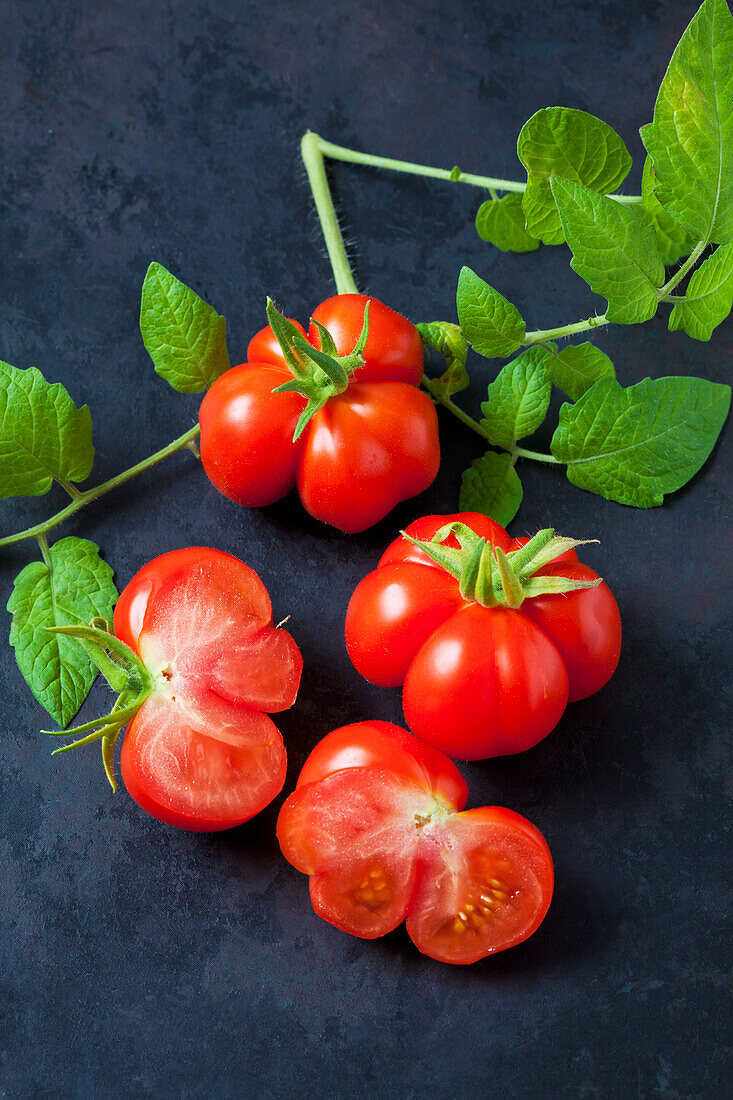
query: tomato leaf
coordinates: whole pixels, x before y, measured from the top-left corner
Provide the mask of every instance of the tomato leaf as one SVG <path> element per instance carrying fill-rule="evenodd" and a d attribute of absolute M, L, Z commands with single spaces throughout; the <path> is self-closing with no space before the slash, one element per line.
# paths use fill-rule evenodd
<path fill-rule="evenodd" d="M 641 187 L 642 205 L 639 211 L 642 217 L 654 230 L 657 241 L 657 247 L 665 265 L 670 266 L 690 254 L 696 242 L 671 216 L 662 206 L 655 194 L 656 179 L 651 160 L 647 156 L 644 167 Z"/>
<path fill-rule="evenodd" d="M 554 176 L 584 184 L 597 192 L 608 193 L 616 189 L 629 173 L 632 159 L 623 141 L 610 126 L 584 111 L 558 106 L 538 110 L 523 126 L 518 138 L 517 155 L 529 174 L 523 201 L 527 232 L 547 245 L 560 244 L 565 240 L 564 229 L 556 208 L 556 200 L 551 190 L 550 181 Z"/>
<path fill-rule="evenodd" d="M 713 331 L 729 314 L 733 305 L 733 243 L 717 248 L 693 274 L 688 284 L 684 298 L 676 302 L 669 318 L 669 330 L 674 331 L 682 329 L 692 338 L 703 341 L 710 340 Z"/>
<path fill-rule="evenodd" d="M 529 349 L 504 366 L 495 379 L 488 387 L 488 400 L 481 405 L 484 418 L 480 423 L 488 435 L 490 444 L 510 449 L 517 440 L 529 435 L 536 430 L 545 418 L 551 397 L 551 383 L 546 377 L 544 361 L 548 354 L 544 348 L 537 346 Z"/>
<path fill-rule="evenodd" d="M 527 232 L 521 194 L 509 193 L 501 198 L 488 200 L 482 203 L 477 212 L 475 222 L 476 229 L 480 238 L 503 251 L 523 253 L 536 250 L 541 242 Z"/>
<path fill-rule="evenodd" d="M 507 526 L 516 514 L 522 502 L 523 492 L 521 482 L 509 454 L 501 454 L 494 451 L 490 451 L 473 462 L 463 475 L 459 499 L 459 510 L 480 512 L 487 515 L 503 526 Z"/>
<path fill-rule="evenodd" d="M 605 297 L 608 302 L 606 314 L 608 321 L 629 324 L 644 322 L 654 316 L 658 303 L 656 291 L 662 284 L 665 274 L 663 262 L 658 252 L 653 231 L 633 209 L 622 205 L 581 185 L 554 177 L 551 183 L 566 237 L 573 254 L 571 266 L 590 286 L 593 291 Z"/>
<path fill-rule="evenodd" d="M 47 382 L 39 370 L 32 368 L 22 370 L 0 361 L 0 497 L 39 495 L 46 493 L 54 480 L 61 482 L 82 482 L 91 471 L 94 456 L 91 415 L 88 406 L 77 407 L 62 384 Z"/>
<path fill-rule="evenodd" d="M 438 388 L 448 397 L 466 388 L 469 384 L 469 376 L 465 367 L 468 345 L 458 326 L 448 322 L 433 322 L 429 323 L 418 323 L 416 326 L 421 336 L 423 344 L 434 349 L 445 357 L 448 368 L 436 379 L 431 379 L 431 385 Z"/>
<path fill-rule="evenodd" d="M 577 401 L 596 381 L 603 377 L 615 377 L 615 371 L 612 361 L 606 354 L 589 342 L 584 342 L 577 345 L 569 345 L 558 352 L 556 344 L 546 344 L 547 355 L 544 361 L 544 369 L 548 378 L 573 401 Z"/>
<path fill-rule="evenodd" d="M 110 619 L 117 597 L 112 568 L 99 557 L 99 549 L 93 542 L 75 537 L 67 537 L 52 545 L 48 553 L 48 561 L 35 561 L 26 566 L 16 578 L 7 607 L 13 616 L 10 633 L 10 643 L 14 648 L 19 669 L 36 698 L 58 724 L 66 727 L 82 705 L 98 672 L 81 645 L 73 639 L 51 633 L 45 628 L 87 622 L 96 616 Z"/>
<path fill-rule="evenodd" d="M 501 357 L 509 355 L 521 345 L 525 335 L 525 324 L 516 307 L 465 265 L 460 273 L 457 291 L 457 309 L 462 334 L 478 353 L 486 357 Z"/>
<path fill-rule="evenodd" d="M 662 504 L 664 495 L 680 488 L 700 469 L 712 450 L 729 410 L 731 394 L 730 386 L 690 377 L 664 377 L 644 380 L 633 386 L 623 389 L 614 379 L 604 378 L 593 385 L 575 405 L 565 404 L 560 409 L 559 423 L 551 443 L 552 456 L 568 465 L 567 476 L 572 483 L 614 501 L 639 507 L 654 507 Z"/>
<path fill-rule="evenodd" d="M 226 321 L 209 305 L 162 266 L 154 261 L 149 267 L 142 288 L 140 327 L 144 344 L 153 362 L 155 371 L 180 393 L 201 393 L 231 366 L 226 345 Z"/>
<path fill-rule="evenodd" d="M 656 195 L 661 204 L 675 220 L 696 239 L 725 244 L 733 240 L 733 19 L 725 0 L 705 0 L 686 29 L 672 56 L 658 93 L 652 122 L 641 128 L 642 141 L 653 162 L 656 179 Z"/>

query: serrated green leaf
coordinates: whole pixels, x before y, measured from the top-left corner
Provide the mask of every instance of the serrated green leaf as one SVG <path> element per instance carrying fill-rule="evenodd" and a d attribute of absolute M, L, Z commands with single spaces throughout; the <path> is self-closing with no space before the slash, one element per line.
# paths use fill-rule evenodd
<path fill-rule="evenodd" d="M 696 239 L 727 245 L 733 238 L 733 19 L 725 0 L 705 0 L 686 29 L 674 52 L 660 87 L 654 110 L 653 121 L 640 129 L 642 140 L 653 162 L 657 181 L 655 189 L 658 200 L 673 218 Z"/>
<path fill-rule="evenodd" d="M 610 126 L 584 111 L 563 107 L 552 107 L 539 110 L 525 123 L 519 135 L 517 147 L 518 156 L 528 173 L 528 182 L 523 201 L 527 232 L 548 245 L 562 244 L 565 237 L 550 185 L 552 177 L 557 176 L 583 184 L 597 192 L 608 193 L 615 190 L 626 177 L 631 167 L 632 159 L 623 141 Z"/>
<path fill-rule="evenodd" d="M 448 397 L 466 388 L 470 381 L 465 365 L 467 355 L 468 345 L 458 325 L 447 322 L 433 322 L 416 324 L 424 344 L 437 351 L 445 357 L 447 366 L 445 371 L 436 379 L 431 380 L 433 386 L 438 388 Z"/>
<path fill-rule="evenodd" d="M 194 292 L 158 263 L 154 262 L 149 266 L 142 288 L 140 327 L 144 344 L 153 362 L 155 371 L 177 391 L 185 393 L 203 392 L 231 366 L 226 346 L 226 320 Z"/>
<path fill-rule="evenodd" d="M 656 180 L 651 160 L 648 156 L 645 161 L 641 185 L 642 205 L 639 209 L 640 214 L 654 230 L 657 241 L 657 247 L 665 265 L 670 266 L 689 255 L 696 242 L 667 212 L 656 197 L 654 190 Z"/>
<path fill-rule="evenodd" d="M 609 321 L 630 324 L 646 321 L 654 315 L 658 305 L 657 288 L 661 286 L 665 276 L 664 265 L 658 252 L 653 231 L 634 210 L 597 193 L 580 184 L 554 177 L 551 184 L 567 241 L 573 255 L 570 266 L 590 285 L 592 290 L 608 300 L 606 316 Z"/>
<path fill-rule="evenodd" d="M 501 198 L 488 200 L 482 203 L 477 212 L 475 222 L 477 232 L 480 238 L 503 251 L 523 253 L 536 250 L 541 242 L 527 233 L 521 193 L 509 193 Z"/>
<path fill-rule="evenodd" d="M 510 455 L 490 451 L 473 462 L 463 475 L 459 499 L 459 510 L 483 513 L 505 527 L 515 516 L 522 502 L 523 492 L 521 482 L 515 469 Z"/>
<path fill-rule="evenodd" d="M 520 346 L 525 337 L 525 324 L 516 307 L 469 268 L 463 266 L 459 278 L 457 292 L 457 310 L 462 333 L 466 339 L 479 354 L 489 358 L 508 356 Z"/>
<path fill-rule="evenodd" d="M 535 346 L 522 353 L 505 366 L 488 387 L 488 399 L 481 407 L 484 418 L 480 423 L 486 431 L 491 444 L 511 449 L 515 442 L 533 433 L 544 420 L 550 402 L 551 385 L 545 374 L 544 361 L 549 353 L 543 347 Z"/>
<path fill-rule="evenodd" d="M 40 495 L 49 491 L 53 481 L 80 482 L 87 478 L 91 471 L 94 455 L 91 414 L 87 405 L 77 408 L 63 384 L 47 382 L 39 370 L 34 368 L 20 369 L 0 361 L 0 497 Z"/>
<path fill-rule="evenodd" d="M 560 409 L 559 423 L 551 443 L 552 454 L 559 461 L 568 464 L 567 477 L 574 484 L 612 500 L 637 507 L 654 507 L 662 504 L 664 495 L 678 490 L 701 468 L 712 450 L 729 410 L 731 393 L 730 387 L 702 379 L 686 377 L 665 377 L 645 380 L 624 389 L 613 379 L 602 379 L 589 389 L 575 405 L 565 404 Z"/>
<path fill-rule="evenodd" d="M 606 354 L 589 342 L 584 342 L 577 345 L 569 345 L 558 352 L 556 344 L 544 345 L 548 350 L 544 365 L 547 377 L 573 401 L 577 401 L 595 382 L 604 377 L 615 377 L 615 371 L 612 361 Z"/>
<path fill-rule="evenodd" d="M 684 299 L 676 302 L 669 319 L 669 330 L 674 331 L 682 329 L 694 339 L 705 341 L 710 339 L 713 331 L 729 314 L 733 305 L 733 243 L 717 248 L 693 274 L 688 284 Z"/>
<path fill-rule="evenodd" d="M 93 542 L 75 537 L 67 537 L 52 545 L 49 551 L 50 568 L 44 561 L 35 561 L 26 566 L 16 578 L 7 607 L 13 616 L 10 633 L 10 643 L 14 648 L 19 668 L 34 695 L 56 722 L 65 727 L 79 710 L 94 681 L 97 671 L 79 643 L 70 638 L 50 633 L 45 628 L 89 621 L 97 615 L 110 620 L 117 597 L 112 568 L 99 557 L 99 549 Z"/>

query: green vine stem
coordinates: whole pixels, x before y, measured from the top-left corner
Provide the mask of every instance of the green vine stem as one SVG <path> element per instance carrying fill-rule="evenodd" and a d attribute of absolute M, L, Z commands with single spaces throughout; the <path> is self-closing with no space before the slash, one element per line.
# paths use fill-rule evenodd
<path fill-rule="evenodd" d="M 436 402 L 449 411 L 467 427 L 493 446 L 506 451 L 511 455 L 514 461 L 520 457 L 551 464 L 558 464 L 558 459 L 551 455 L 526 449 L 515 445 L 510 449 L 502 448 L 492 441 L 482 425 L 457 405 L 443 391 L 436 381 L 423 374 L 422 384 Z"/>
<path fill-rule="evenodd" d="M 302 137 L 301 150 L 333 272 L 338 293 L 358 293 L 326 176 L 324 155 L 332 155 L 334 149 L 350 153 L 354 152 L 324 141 L 311 130 Z M 422 384 L 435 400 L 454 415 L 467 427 L 491 443 L 487 434 L 480 424 L 458 406 L 424 374 Z M 605 315 L 560 328 L 527 333 L 525 343 L 531 344 L 581 331 L 607 323 Z M 519 456 L 546 463 L 558 463 L 554 456 L 514 446 L 509 452 L 515 462 Z M 363 160 L 364 154 L 354 154 L 357 163 L 383 163 L 386 158 L 370 158 Z M 432 175 L 443 170 L 430 169 L 418 174 Z M 500 187 L 508 181 L 494 181 L 494 185 Z M 403 162 L 388 162 L 392 167 Z M 448 179 L 452 174 L 446 173 Z"/>
<path fill-rule="evenodd" d="M 301 153 L 308 177 L 336 283 L 337 293 L 341 294 L 358 292 L 339 225 L 326 173 L 322 139 L 315 133 L 308 131 L 301 140 Z"/>
<path fill-rule="evenodd" d="M 526 188 L 526 182 L 517 181 L 462 172 L 458 166 L 450 170 L 364 153 L 332 143 L 309 131 L 306 135 L 311 145 L 318 149 L 321 155 L 344 162 L 358 164 L 410 174 L 466 184 L 490 190 L 522 193 Z M 632 205 L 640 205 L 642 201 L 641 195 L 623 195 L 613 194 L 608 196 L 621 204 Z"/>
<path fill-rule="evenodd" d="M 594 316 L 574 323 L 549 329 L 527 332 L 521 346 L 527 346 L 548 341 L 555 340 L 610 324 L 605 314 Z"/>
<path fill-rule="evenodd" d="M 131 467 L 101 484 L 82 492 L 77 491 L 72 503 L 45 521 L 34 526 L 7 536 L 0 538 L 0 548 L 34 538 L 38 540 L 45 559 L 48 552 L 46 534 L 87 505 L 148 469 L 169 456 L 185 448 L 190 448 L 201 431 L 197 424 L 163 448 Z"/>

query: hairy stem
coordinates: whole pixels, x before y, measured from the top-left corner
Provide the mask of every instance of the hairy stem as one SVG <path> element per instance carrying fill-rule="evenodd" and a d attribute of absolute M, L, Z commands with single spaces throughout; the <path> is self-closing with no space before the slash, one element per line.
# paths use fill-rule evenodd
<path fill-rule="evenodd" d="M 433 380 L 423 374 L 422 384 L 434 399 L 438 403 L 449 411 L 466 426 L 488 442 L 489 436 L 480 424 L 452 401 Z"/>
<path fill-rule="evenodd" d="M 541 462 L 557 464 L 558 460 L 552 455 L 526 449 L 515 445 L 510 449 L 501 447 L 491 441 L 488 434 L 479 422 L 474 419 L 452 401 L 433 380 L 424 375 L 421 383 L 433 397 L 435 401 L 450 412 L 465 425 L 492 445 L 506 451 L 512 456 L 512 466 L 519 457 L 530 459 Z"/>
<path fill-rule="evenodd" d="M 688 257 L 673 276 L 660 288 L 656 292 L 659 300 L 665 300 L 670 296 L 670 292 L 683 280 L 685 276 L 695 264 L 708 244 L 708 237 L 698 242 L 698 243 Z"/>
<path fill-rule="evenodd" d="M 307 173 L 332 268 L 338 294 L 358 292 L 344 243 L 326 174 L 324 155 L 319 136 L 309 131 L 301 139 L 301 154 Z"/>
<path fill-rule="evenodd" d="M 17 543 L 34 538 L 39 541 L 45 560 L 48 552 L 46 534 L 87 505 L 171 455 L 189 446 L 199 436 L 200 428 L 197 424 L 165 447 L 138 463 L 103 483 L 81 493 L 66 507 L 47 520 L 34 526 L 4 537 L 0 539 L 0 547 Z"/>
<path fill-rule="evenodd" d="M 529 459 L 545 463 L 556 464 L 560 462 L 553 455 L 526 449 L 515 445 L 511 450 L 512 455 Z"/>
<path fill-rule="evenodd" d="M 600 327 L 610 323 L 605 314 L 595 316 L 567 325 L 549 329 L 532 331 L 525 334 L 525 338 L 521 346 L 527 346 L 561 338 Z"/>
<path fill-rule="evenodd" d="M 359 164 L 426 177 L 461 183 L 486 189 L 508 192 L 524 192 L 527 183 L 489 176 L 465 173 L 456 167 L 451 170 L 432 167 L 405 161 L 368 154 L 329 142 L 314 133 L 310 132 L 305 136 L 312 139 L 322 155 L 344 162 Z M 622 204 L 639 205 L 642 200 L 640 195 L 614 195 L 608 196 Z"/>

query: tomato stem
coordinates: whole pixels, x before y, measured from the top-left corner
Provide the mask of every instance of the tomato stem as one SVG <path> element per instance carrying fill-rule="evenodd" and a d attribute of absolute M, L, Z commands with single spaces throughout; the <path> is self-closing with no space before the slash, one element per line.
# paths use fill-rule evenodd
<path fill-rule="evenodd" d="M 398 172 L 465 184 L 489 190 L 520 193 L 526 190 L 526 182 L 505 179 L 489 176 L 465 173 L 457 166 L 449 170 L 365 153 L 332 143 L 309 131 L 306 137 L 310 138 L 323 156 L 344 162 L 364 165 Z M 642 201 L 641 195 L 621 195 L 613 194 L 608 197 L 624 205 L 640 205 Z"/>
<path fill-rule="evenodd" d="M 525 338 L 521 346 L 529 346 L 551 340 L 559 339 L 609 324 L 608 318 L 604 315 L 596 315 L 586 319 L 559 327 L 542 330 L 536 330 L 525 333 Z"/>
<path fill-rule="evenodd" d="M 682 280 L 689 271 L 696 263 L 704 250 L 707 246 L 709 237 L 700 240 L 688 257 L 679 268 L 664 285 L 657 290 L 657 296 L 660 301 L 665 300 L 670 293 Z"/>
<path fill-rule="evenodd" d="M 189 448 L 199 435 L 200 429 L 198 423 L 182 435 L 158 451 L 129 468 L 97 486 L 77 494 L 70 504 L 43 522 L 0 539 L 0 548 L 34 538 L 38 540 L 43 553 L 46 534 L 87 505 L 148 469 L 169 456 L 185 448 Z"/>
<path fill-rule="evenodd" d="M 301 154 L 307 174 L 332 268 L 338 294 L 358 292 L 340 228 L 327 177 L 321 139 L 314 133 L 308 130 L 301 140 Z"/>

